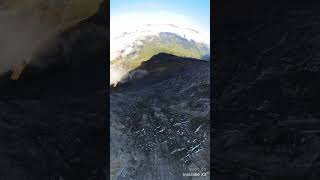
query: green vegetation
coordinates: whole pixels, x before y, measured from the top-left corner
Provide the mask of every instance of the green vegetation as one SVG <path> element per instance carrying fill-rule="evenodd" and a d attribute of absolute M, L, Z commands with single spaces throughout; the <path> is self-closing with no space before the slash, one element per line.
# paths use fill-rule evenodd
<path fill-rule="evenodd" d="M 130 70 L 134 69 L 141 65 L 141 63 L 149 59 L 153 56 L 160 53 L 166 53 L 171 54 L 182 57 L 188 57 L 192 58 L 201 59 L 204 55 L 209 54 L 209 48 L 206 44 L 199 43 L 185 39 L 175 34 L 171 33 L 160 33 L 160 36 L 151 36 L 146 38 L 143 42 L 143 47 L 137 51 L 133 59 L 131 56 L 124 59 L 118 59 L 112 63 L 120 64 Z"/>

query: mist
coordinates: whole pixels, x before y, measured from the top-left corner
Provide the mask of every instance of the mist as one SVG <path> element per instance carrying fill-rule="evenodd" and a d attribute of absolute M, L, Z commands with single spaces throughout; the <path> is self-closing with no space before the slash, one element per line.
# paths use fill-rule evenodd
<path fill-rule="evenodd" d="M 23 61 L 28 62 L 32 55 L 32 53 L 39 44 L 46 36 L 48 27 L 44 24 L 39 23 L 34 17 L 18 15 L 11 11 L 4 10 L 0 11 L 0 73 L 6 72 L 11 69 L 14 65 L 22 63 Z"/>
<path fill-rule="evenodd" d="M 102 0 L 49 0 L 45 1 L 41 0 L 23 0 L 25 1 L 12 0 L 0 1 L 0 73 L 7 71 L 14 65 L 23 62 L 28 62 L 32 57 L 33 53 L 39 51 L 37 48 L 41 49 L 44 43 L 47 45 L 48 41 L 51 41 L 56 34 L 60 31 L 75 24 L 96 13 Z"/>

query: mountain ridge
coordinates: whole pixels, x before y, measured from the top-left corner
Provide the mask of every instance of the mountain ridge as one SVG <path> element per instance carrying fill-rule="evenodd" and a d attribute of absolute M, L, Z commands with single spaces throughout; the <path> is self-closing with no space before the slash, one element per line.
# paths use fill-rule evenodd
<path fill-rule="evenodd" d="M 120 80 L 116 87 L 111 87 L 111 90 L 117 89 L 121 89 L 125 86 L 130 86 L 130 84 L 149 83 L 163 79 L 174 76 L 180 72 L 188 68 L 193 65 L 200 63 L 204 63 L 209 65 L 209 62 L 205 60 L 191 58 L 183 57 L 178 56 L 166 53 L 160 53 L 153 56 L 149 60 L 145 61 L 138 67 L 128 72 L 129 73 Z"/>

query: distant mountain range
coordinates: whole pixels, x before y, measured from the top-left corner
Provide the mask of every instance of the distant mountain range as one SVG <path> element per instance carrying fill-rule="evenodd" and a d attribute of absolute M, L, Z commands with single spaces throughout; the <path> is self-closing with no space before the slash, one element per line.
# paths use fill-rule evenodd
<path fill-rule="evenodd" d="M 153 25 L 149 24 L 147 25 L 134 28 L 130 31 L 119 33 L 120 32 L 113 33 L 111 28 L 111 48 L 110 67 L 111 75 L 110 84 L 113 84 L 117 82 L 128 72 L 140 66 L 142 62 L 148 60 L 153 56 L 160 53 L 166 53 L 178 56 L 185 57 L 207 60 L 210 60 L 210 46 L 207 39 L 200 33 L 196 30 L 188 28 L 184 28 L 171 24 L 163 24 Z M 117 75 L 113 75 L 113 73 L 117 73 Z"/>

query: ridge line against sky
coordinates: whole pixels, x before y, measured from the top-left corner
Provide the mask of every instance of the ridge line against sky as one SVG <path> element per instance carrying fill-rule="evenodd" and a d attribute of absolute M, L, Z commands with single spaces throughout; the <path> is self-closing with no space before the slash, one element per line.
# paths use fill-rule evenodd
<path fill-rule="evenodd" d="M 128 15 L 129 18 L 131 14 L 139 14 L 146 17 L 151 15 L 167 13 L 173 15 L 172 18 L 179 17 L 183 16 L 186 21 L 188 21 L 187 25 L 193 25 L 194 28 L 198 28 L 199 31 L 206 34 L 210 35 L 210 0 L 110 0 L 110 7 L 111 20 L 118 16 L 124 16 Z M 128 19 L 128 22 L 133 21 L 133 20 Z M 178 22 L 182 18 L 178 18 Z M 127 23 L 126 21 L 122 23 Z M 172 19 L 169 20 L 172 21 Z"/>

